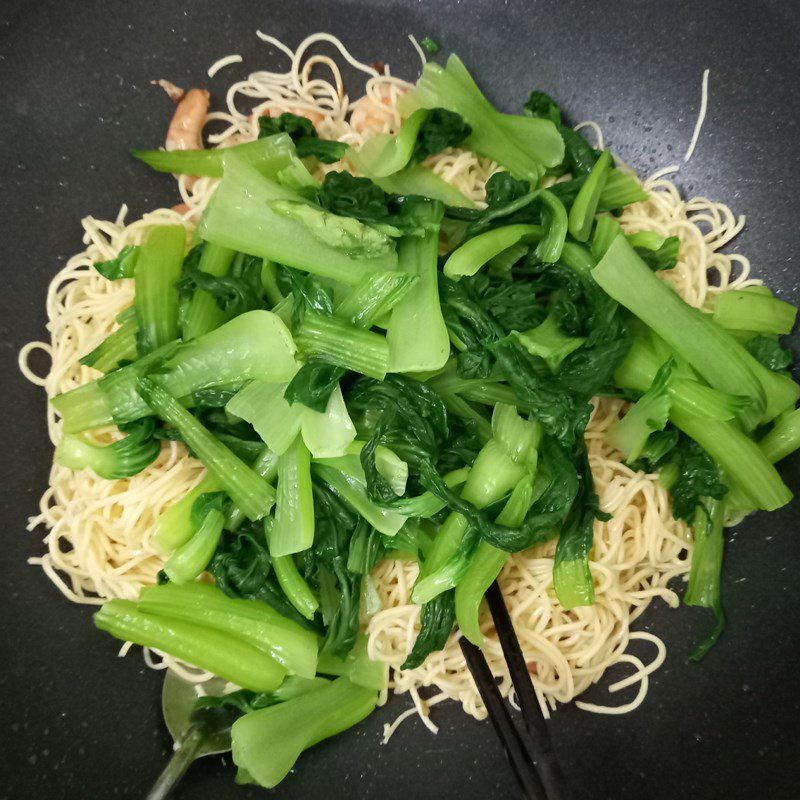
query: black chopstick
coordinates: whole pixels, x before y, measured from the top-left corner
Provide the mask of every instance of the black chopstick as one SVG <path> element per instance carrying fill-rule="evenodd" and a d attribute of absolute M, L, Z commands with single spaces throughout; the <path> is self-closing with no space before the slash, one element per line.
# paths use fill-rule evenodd
<path fill-rule="evenodd" d="M 518 731 L 513 722 L 488 665 L 480 649 L 463 637 L 459 640 L 462 652 L 488 712 L 490 720 L 502 744 L 511 767 L 526 800 L 548 800 L 540 778 Z"/>
<path fill-rule="evenodd" d="M 490 610 L 519 703 L 527 735 L 523 739 L 526 743 L 529 755 L 536 766 L 548 800 L 565 800 L 566 796 L 564 776 L 554 752 L 547 724 L 542 711 L 517 637 L 499 586 L 495 580 L 489 588 L 486 595 Z"/>
<path fill-rule="evenodd" d="M 489 716 L 525 798 L 529 800 L 566 800 L 563 774 L 554 753 L 546 722 L 534 690 L 531 678 L 499 586 L 494 582 L 487 592 L 487 599 L 508 668 L 519 702 L 525 726 L 522 732 L 518 731 L 501 696 L 495 679 L 480 649 L 462 637 L 460 643 L 467 664 L 486 707 Z"/>

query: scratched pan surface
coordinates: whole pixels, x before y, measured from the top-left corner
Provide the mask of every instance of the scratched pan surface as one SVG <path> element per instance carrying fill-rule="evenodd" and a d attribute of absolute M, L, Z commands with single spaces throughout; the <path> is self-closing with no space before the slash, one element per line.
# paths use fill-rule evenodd
<path fill-rule="evenodd" d="M 51 276 L 81 244 L 80 216 L 113 218 L 124 201 L 133 215 L 177 201 L 173 184 L 130 160 L 127 148 L 160 145 L 171 106 L 149 79 L 165 77 L 183 86 L 206 85 L 221 104 L 226 86 L 252 69 L 273 67 L 277 54 L 254 36 L 257 27 L 295 46 L 309 31 L 326 30 L 342 37 L 361 60 L 385 59 L 401 77 L 416 78 L 418 63 L 405 34 L 429 35 L 461 55 L 492 99 L 505 110 L 517 110 L 531 88 L 544 88 L 561 102 L 572 120 L 591 118 L 602 124 L 612 149 L 641 172 L 674 162 L 684 154 L 697 115 L 702 69 L 711 68 L 709 113 L 694 157 L 677 178 L 685 191 L 723 199 L 749 220 L 737 246 L 782 298 L 798 303 L 798 138 L 800 17 L 792 2 L 504 2 L 248 2 L 81 2 L 5 0 L 0 9 L 0 169 L 2 421 L 2 572 L 0 612 L 0 798 L 141 798 L 172 744 L 159 718 L 160 675 L 145 668 L 138 654 L 119 660 L 115 642 L 92 629 L 89 609 L 70 605 L 25 558 L 40 552 L 40 534 L 25 533 L 25 524 L 46 484 L 51 452 L 44 425 L 45 400 L 15 369 L 16 352 L 25 341 L 43 336 L 45 289 Z M 689 664 L 686 656 L 711 619 L 701 611 L 655 603 L 639 623 L 663 637 L 669 650 L 666 665 L 653 677 L 645 704 L 628 716 L 592 716 L 568 706 L 556 712 L 550 728 L 575 798 L 795 798 L 800 684 L 797 680 L 798 506 L 742 523 L 729 539 L 723 584 L 729 626 L 725 637 L 701 665 Z M 312 749 L 274 795 L 283 798 L 515 797 L 515 786 L 490 727 L 442 705 L 433 713 L 441 733 L 433 738 L 416 719 L 403 724 L 388 747 L 380 745 L 382 726 L 408 706 L 400 697 L 348 733 Z M 199 800 L 266 796 L 254 787 L 235 787 L 230 759 L 210 758 L 194 766 L 177 796 Z M 218 56 L 241 53 L 246 61 L 209 80 L 205 70 Z M 789 484 L 800 489 L 800 461 L 791 459 L 782 469 Z M 609 699 L 601 685 L 587 695 L 597 703 Z"/>

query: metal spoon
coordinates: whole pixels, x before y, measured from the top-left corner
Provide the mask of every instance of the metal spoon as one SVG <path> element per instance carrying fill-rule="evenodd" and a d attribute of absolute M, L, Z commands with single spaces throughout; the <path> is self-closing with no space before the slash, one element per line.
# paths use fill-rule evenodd
<path fill-rule="evenodd" d="M 144 800 L 165 800 L 176 786 L 194 760 L 204 756 L 228 752 L 231 748 L 231 726 L 238 715 L 235 709 L 225 706 L 217 708 L 195 709 L 195 703 L 200 694 L 200 686 L 206 695 L 223 694 L 225 681 L 215 678 L 201 684 L 190 683 L 168 670 L 165 676 L 162 692 L 162 712 L 167 727 L 177 746 L 170 760 Z"/>

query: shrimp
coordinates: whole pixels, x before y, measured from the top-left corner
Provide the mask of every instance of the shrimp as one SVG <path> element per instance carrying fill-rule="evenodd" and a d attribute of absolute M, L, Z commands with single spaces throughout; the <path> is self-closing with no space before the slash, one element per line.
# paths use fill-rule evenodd
<path fill-rule="evenodd" d="M 379 133 L 386 131 L 388 126 L 394 121 L 393 96 L 392 85 L 384 83 L 377 86 L 377 94 L 379 98 L 379 102 L 369 95 L 365 95 L 353 104 L 350 120 L 351 126 L 359 133 L 364 133 L 370 131 Z M 394 87 L 395 93 L 402 93 L 402 88 Z"/>
<path fill-rule="evenodd" d="M 190 89 L 178 105 L 170 123 L 165 142 L 166 151 L 183 150 L 198 150 L 203 149 L 202 130 L 208 110 L 210 96 L 206 90 L 198 89 Z"/>
<path fill-rule="evenodd" d="M 184 98 L 185 94 L 184 89 L 165 79 L 160 79 L 151 81 L 151 84 L 160 86 L 166 93 L 171 100 L 177 104 Z"/>

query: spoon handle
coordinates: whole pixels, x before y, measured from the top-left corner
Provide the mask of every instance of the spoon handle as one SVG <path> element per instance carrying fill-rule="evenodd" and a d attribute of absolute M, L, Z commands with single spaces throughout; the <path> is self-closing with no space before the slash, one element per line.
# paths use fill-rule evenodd
<path fill-rule="evenodd" d="M 180 743 L 162 772 L 147 795 L 145 800 L 164 800 L 170 795 L 193 761 L 203 740 L 203 735 L 198 726 L 192 726 Z"/>

